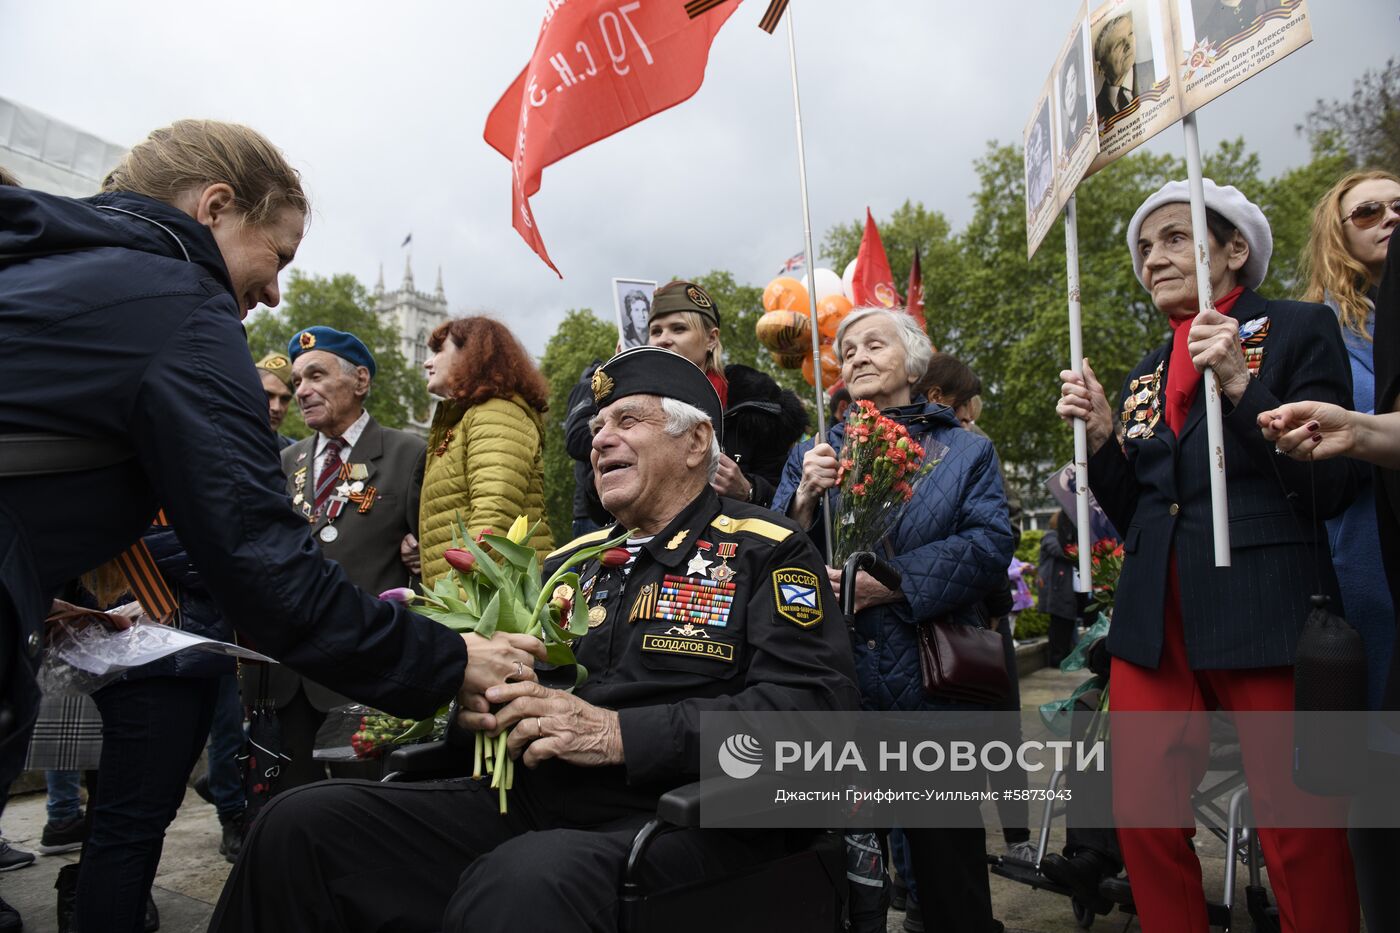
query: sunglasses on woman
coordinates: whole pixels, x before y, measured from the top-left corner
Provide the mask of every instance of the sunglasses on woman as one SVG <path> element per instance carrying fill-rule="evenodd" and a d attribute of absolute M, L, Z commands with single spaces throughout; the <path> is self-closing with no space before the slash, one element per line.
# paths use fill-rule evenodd
<path fill-rule="evenodd" d="M 1367 229 L 1377 224 L 1384 216 L 1387 209 L 1400 216 L 1400 198 L 1388 202 L 1376 201 L 1366 201 L 1359 204 L 1343 219 L 1343 224 L 1350 219 L 1358 229 Z"/>

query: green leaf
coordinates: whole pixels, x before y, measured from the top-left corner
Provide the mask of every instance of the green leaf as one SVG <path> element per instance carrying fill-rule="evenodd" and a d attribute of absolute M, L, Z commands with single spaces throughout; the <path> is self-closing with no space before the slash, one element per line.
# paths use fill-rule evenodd
<path fill-rule="evenodd" d="M 484 610 L 475 632 L 485 638 L 490 638 L 496 633 L 501 611 L 500 593 L 496 592 L 492 596 Z"/>
<path fill-rule="evenodd" d="M 508 585 L 505 572 L 482 548 L 473 541 L 469 539 L 464 541 L 464 548 L 476 557 L 476 563 L 473 568 L 473 573 L 480 573 L 498 590 L 504 588 Z"/>
<path fill-rule="evenodd" d="M 414 722 L 408 730 L 394 738 L 394 743 L 406 743 L 430 735 L 434 729 L 435 717 Z"/>
<path fill-rule="evenodd" d="M 522 571 L 528 569 L 531 561 L 537 556 L 533 548 L 513 542 L 503 535 L 489 534 L 483 537 L 483 542 L 489 544 L 491 548 L 500 554 L 513 566 Z"/>
<path fill-rule="evenodd" d="M 583 636 L 588 630 L 588 608 L 580 597 L 579 597 L 577 590 L 568 627 L 569 632 L 575 636 Z"/>
<path fill-rule="evenodd" d="M 433 616 L 434 620 L 458 633 L 475 632 L 479 629 L 482 620 L 477 614 L 466 612 L 451 612 Z"/>
<path fill-rule="evenodd" d="M 571 647 L 565 643 L 555 643 L 547 646 L 547 662 L 557 667 L 562 667 L 576 664 L 576 657 Z"/>
<path fill-rule="evenodd" d="M 492 597 L 499 608 L 496 630 L 508 633 L 522 633 L 529 624 L 530 620 L 527 612 L 521 608 L 515 595 L 507 591 L 500 591 Z"/>

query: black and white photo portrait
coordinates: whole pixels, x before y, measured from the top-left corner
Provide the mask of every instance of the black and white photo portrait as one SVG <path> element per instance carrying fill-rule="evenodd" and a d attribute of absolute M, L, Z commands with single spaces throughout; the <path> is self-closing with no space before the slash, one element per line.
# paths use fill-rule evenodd
<path fill-rule="evenodd" d="M 648 340 L 647 328 L 652 302 L 652 297 L 656 288 L 656 281 L 614 278 L 613 281 L 621 350 L 646 345 Z"/>

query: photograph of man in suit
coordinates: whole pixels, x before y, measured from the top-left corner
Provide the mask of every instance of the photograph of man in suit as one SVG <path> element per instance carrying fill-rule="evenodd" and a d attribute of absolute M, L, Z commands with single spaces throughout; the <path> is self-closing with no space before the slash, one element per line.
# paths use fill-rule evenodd
<path fill-rule="evenodd" d="M 1132 14 L 1126 12 L 1104 22 L 1093 39 L 1094 64 L 1101 83 L 1096 99 L 1097 117 L 1102 121 L 1124 110 L 1142 93 L 1153 85 L 1153 65 L 1151 61 L 1136 62 L 1137 46 Z"/>
<path fill-rule="evenodd" d="M 296 399 L 307 426 L 316 432 L 282 450 L 282 464 L 293 509 L 306 518 L 324 555 L 340 564 L 353 584 L 374 595 L 394 587 L 416 586 L 418 513 L 426 444 L 417 435 L 379 425 L 365 408 L 377 367 L 366 345 L 353 335 L 326 327 L 311 327 L 292 337 L 288 350 Z M 354 702 L 281 666 L 272 667 L 267 678 L 267 698 L 278 710 L 284 750 L 293 760 L 282 770 L 279 791 L 325 777 L 323 767 L 311 758 L 316 734 L 330 709 Z M 257 697 L 258 676 L 244 678 L 244 697 Z"/>
<path fill-rule="evenodd" d="M 1088 119 L 1086 79 L 1082 57 L 1082 31 L 1072 45 L 1061 66 L 1058 86 L 1062 120 L 1061 157 L 1072 150 Z"/>

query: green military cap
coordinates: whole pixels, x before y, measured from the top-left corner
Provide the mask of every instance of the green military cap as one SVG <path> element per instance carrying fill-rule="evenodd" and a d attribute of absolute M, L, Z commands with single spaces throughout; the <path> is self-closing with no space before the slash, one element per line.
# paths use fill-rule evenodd
<path fill-rule="evenodd" d="M 285 354 L 274 352 L 268 354 L 255 364 L 257 369 L 271 374 L 290 387 L 292 378 L 291 363 Z"/>
<path fill-rule="evenodd" d="M 643 394 L 675 399 L 693 406 L 708 416 L 716 437 L 723 443 L 723 410 L 717 391 L 706 375 L 689 360 L 671 351 L 651 346 L 642 346 L 623 351 L 598 367 L 593 374 L 591 385 L 597 405 L 602 408 L 628 396 Z"/>
<path fill-rule="evenodd" d="M 669 283 L 657 289 L 654 295 L 648 322 L 662 316 L 680 312 L 693 312 L 701 314 L 714 326 L 718 327 L 720 323 L 718 307 L 709 294 L 702 288 L 694 283 L 678 280 Z"/>

